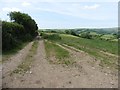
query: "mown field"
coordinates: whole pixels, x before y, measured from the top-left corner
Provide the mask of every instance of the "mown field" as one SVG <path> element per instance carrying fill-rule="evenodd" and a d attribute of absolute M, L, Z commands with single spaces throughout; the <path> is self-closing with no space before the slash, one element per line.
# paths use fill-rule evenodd
<path fill-rule="evenodd" d="M 47 40 L 48 38 L 48 40 L 53 42 L 54 43 L 58 43 L 62 45 L 65 44 L 69 46 L 71 46 L 75 48 L 83 51 L 87 53 L 93 57 L 94 57 L 99 60 L 101 61 L 101 66 L 106 66 L 106 65 L 111 67 L 115 67 L 117 68 L 118 52 L 118 42 L 106 41 L 107 40 L 93 39 L 88 39 L 75 36 L 66 34 L 56 34 L 56 37 L 54 37 L 54 34 L 56 33 L 48 33 L 45 34 L 49 36 L 50 34 L 50 37 L 46 37 Z M 51 47 L 55 48 L 56 47 L 52 45 L 52 46 L 48 48 L 53 48 Z M 56 39 L 58 38 L 57 35 L 58 37 L 59 35 L 60 39 Z M 53 34 L 53 36 L 51 39 L 52 34 Z M 65 53 L 66 52 L 62 53 L 65 54 Z M 61 56 L 63 56 L 62 54 Z"/>

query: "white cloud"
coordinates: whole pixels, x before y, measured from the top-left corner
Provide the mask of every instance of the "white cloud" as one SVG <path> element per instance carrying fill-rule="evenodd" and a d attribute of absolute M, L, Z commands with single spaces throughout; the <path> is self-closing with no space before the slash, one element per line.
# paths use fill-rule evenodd
<path fill-rule="evenodd" d="M 18 4 L 14 4 L 14 7 L 20 7 L 18 8 L 9 8 L 7 7 L 2 9 L 2 11 L 23 11 L 28 13 L 29 11 L 31 12 L 38 13 L 43 12 L 42 14 L 44 14 L 44 12 L 49 12 L 55 13 L 68 16 L 72 16 L 72 17 L 85 19 L 92 20 L 107 20 L 111 19 L 111 14 L 109 17 L 107 12 L 103 12 L 105 11 L 101 8 L 98 8 L 103 5 L 100 3 L 87 3 L 89 2 L 82 4 L 84 3 L 75 3 L 77 2 L 71 3 L 55 2 L 39 3 L 35 2 L 37 3 L 31 3 L 31 0 L 29 1 L 26 0 L 24 3 L 24 1 Z M 27 9 L 23 7 L 21 7 L 21 3 L 23 6 L 27 6 L 32 5 Z"/>
<path fill-rule="evenodd" d="M 1 9 L 3 10 L 1 11 L 8 11 L 6 12 L 15 11 L 21 11 L 21 9 L 13 7 L 12 8 L 6 7 Z"/>
<path fill-rule="evenodd" d="M 92 20 L 101 20 L 108 19 L 108 17 L 102 15 L 98 15 L 95 13 L 97 12 L 93 10 L 96 9 L 101 5 L 96 4 L 92 4 L 94 5 L 88 7 L 86 4 L 86 7 L 81 5 L 82 4 L 78 4 L 74 3 L 69 5 L 70 4 L 58 3 L 51 3 L 48 5 L 52 5 L 48 7 L 46 6 L 47 7 L 42 7 L 36 8 L 37 10 L 47 12 L 58 13 L 59 14 L 66 15 L 74 17 L 87 19 Z M 89 10 L 90 8 L 91 10 L 90 12 Z M 85 9 L 86 9 L 88 10 L 84 10 Z"/>
<path fill-rule="evenodd" d="M 27 7 L 25 6 L 30 6 L 31 4 L 27 2 L 23 2 L 22 5 L 22 6 Z"/>
<path fill-rule="evenodd" d="M 38 10 L 43 11 L 52 12 L 61 14 L 65 14 L 68 15 L 70 13 L 66 12 L 65 12 L 59 9 L 58 11 L 58 9 L 54 9 L 42 8 L 37 8 Z"/>
<path fill-rule="evenodd" d="M 95 4 L 91 6 L 86 5 L 85 7 L 84 5 L 84 9 L 92 9 L 90 10 L 96 9 L 101 6 L 97 4 Z"/>

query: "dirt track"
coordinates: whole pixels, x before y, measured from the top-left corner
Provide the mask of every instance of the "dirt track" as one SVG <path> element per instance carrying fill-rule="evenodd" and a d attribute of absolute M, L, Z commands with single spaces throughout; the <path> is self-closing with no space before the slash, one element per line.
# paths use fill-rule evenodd
<path fill-rule="evenodd" d="M 64 67 L 61 65 L 50 64 L 46 58 L 45 48 L 44 46 L 44 42 L 43 40 L 39 40 L 39 46 L 38 44 L 37 54 L 34 55 L 34 61 L 31 68 L 28 72 L 23 75 L 19 74 L 15 74 L 11 76 L 9 75 L 20 63 L 27 54 L 32 44 L 31 42 L 29 45 L 28 45 L 17 54 L 11 58 L 3 64 L 3 87 L 6 88 L 117 88 L 118 86 L 118 77 L 117 72 L 113 72 L 110 70 L 106 68 L 101 68 L 99 65 L 99 61 L 95 60 L 96 59 L 89 56 L 89 55 L 83 52 L 78 52 L 74 50 L 70 49 L 66 47 L 60 46 L 63 48 L 69 51 L 72 57 L 76 62 L 74 65 L 70 66 L 64 66 Z"/>

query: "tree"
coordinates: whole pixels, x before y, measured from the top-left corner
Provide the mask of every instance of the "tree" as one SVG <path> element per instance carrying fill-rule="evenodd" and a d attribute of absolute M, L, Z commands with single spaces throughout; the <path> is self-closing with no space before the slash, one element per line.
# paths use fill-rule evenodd
<path fill-rule="evenodd" d="M 85 32 L 81 34 L 81 37 L 84 38 L 91 39 L 92 37 L 92 35 L 90 35 L 90 32 Z"/>
<path fill-rule="evenodd" d="M 27 14 L 19 12 L 10 12 L 9 17 L 10 15 L 10 20 L 13 22 L 15 22 L 24 26 L 26 34 L 28 34 L 28 33 L 34 37 L 36 36 L 36 33 L 38 29 L 38 27 L 34 19 L 33 19 Z"/>
<path fill-rule="evenodd" d="M 69 30 L 65 30 L 66 35 L 67 34 L 71 34 L 71 31 Z"/>
<path fill-rule="evenodd" d="M 37 34 L 38 27 L 35 21 L 35 20 L 32 19 L 28 14 L 17 12 L 10 12 L 9 14 L 11 22 L 2 21 L 2 48 L 3 52 L 6 51 L 11 50 L 15 48 L 20 46 L 22 42 L 29 41 L 33 40 L 33 39 Z"/>
<path fill-rule="evenodd" d="M 71 35 L 78 36 L 79 36 L 75 30 L 71 30 L 70 33 L 71 31 Z"/>

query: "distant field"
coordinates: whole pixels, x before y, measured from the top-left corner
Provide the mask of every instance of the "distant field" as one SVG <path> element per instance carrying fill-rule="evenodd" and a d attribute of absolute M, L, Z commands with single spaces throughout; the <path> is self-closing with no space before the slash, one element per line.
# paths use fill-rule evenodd
<path fill-rule="evenodd" d="M 118 39 L 113 35 L 111 34 L 104 34 L 106 35 L 99 34 L 95 32 L 90 32 L 90 35 L 95 36 L 99 36 L 100 39 L 112 41 L 116 41 L 117 43 Z"/>
<path fill-rule="evenodd" d="M 60 36 L 65 37 L 69 37 L 67 38 L 71 37 L 76 38 L 80 38 L 72 35 L 60 34 Z"/>
<path fill-rule="evenodd" d="M 108 35 L 104 35 L 100 38 L 107 40 L 112 40 L 116 38 L 112 35 L 110 34 L 109 34 Z"/>
<path fill-rule="evenodd" d="M 91 35 L 99 35 L 101 34 L 97 34 L 96 32 L 90 32 Z"/>

